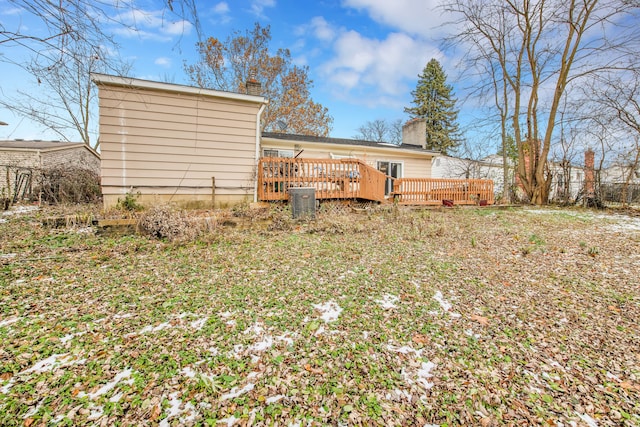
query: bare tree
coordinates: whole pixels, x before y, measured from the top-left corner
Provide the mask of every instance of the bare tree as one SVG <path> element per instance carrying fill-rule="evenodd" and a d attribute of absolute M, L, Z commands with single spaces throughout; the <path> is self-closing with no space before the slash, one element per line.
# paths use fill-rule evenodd
<path fill-rule="evenodd" d="M 97 121 L 95 117 L 96 89 L 90 79 L 90 74 L 96 72 L 126 75 L 130 65 L 113 56 L 108 56 L 104 50 L 84 44 L 71 43 L 67 47 L 65 54 L 68 59 L 63 63 L 57 62 L 48 65 L 41 62 L 41 58 L 36 58 L 26 68 L 37 81 L 38 90 L 34 91 L 19 90 L 16 96 L 0 99 L 0 105 L 43 126 L 54 133 L 62 140 L 70 141 L 79 139 L 86 145 L 95 149 L 99 148 L 99 141 L 97 137 Z"/>
<path fill-rule="evenodd" d="M 615 134 L 617 138 L 624 139 L 624 143 L 618 145 L 618 162 L 623 172 L 623 176 L 621 201 L 624 206 L 627 202 L 627 195 L 630 183 L 635 178 L 640 165 L 640 70 L 628 70 L 601 80 L 599 85 L 594 85 L 592 90 L 599 105 L 609 112 L 609 116 L 615 121 L 610 123 L 617 123 L 621 125 L 624 132 Z"/>
<path fill-rule="evenodd" d="M 9 4 L 15 7 L 41 24 L 36 31 L 24 24 L 9 28 L 7 23 L 0 22 L 0 47 L 7 52 L 13 49 L 30 52 L 28 61 L 17 61 L 15 55 L 0 55 L 0 60 L 11 63 L 21 68 L 34 78 L 39 86 L 38 90 L 31 93 L 19 92 L 17 97 L 0 99 L 0 105 L 19 115 L 27 117 L 43 125 L 64 140 L 80 138 L 87 145 L 97 149 L 99 143 L 91 137 L 93 104 L 95 97 L 95 89 L 90 81 L 90 72 L 109 72 L 115 74 L 123 74 L 129 70 L 129 65 L 118 59 L 117 55 L 108 52 L 117 52 L 119 48 L 113 37 L 114 29 L 136 31 L 138 24 L 135 19 L 139 10 L 134 0 L 64 0 L 8 0 Z M 200 29 L 195 0 L 164 0 L 162 16 L 167 22 L 180 23 L 185 27 Z"/>
<path fill-rule="evenodd" d="M 402 119 L 399 119 L 392 121 L 385 119 L 376 119 L 372 121 L 368 121 L 357 129 L 358 133 L 352 139 L 367 141 L 373 141 L 381 143 L 388 143 L 398 145 L 402 144 Z"/>
<path fill-rule="evenodd" d="M 572 86 L 582 79 L 604 70 L 617 67 L 621 60 L 631 54 L 638 41 L 634 25 L 625 25 L 624 17 L 632 24 L 639 11 L 638 2 L 622 0 L 534 0 L 522 2 L 514 0 L 451 0 L 444 3 L 444 9 L 459 18 L 456 23 L 460 29 L 454 38 L 480 54 L 469 53 L 476 63 L 485 63 L 488 70 L 498 69 L 498 78 L 493 81 L 506 83 L 494 87 L 496 93 L 500 92 L 499 101 L 512 124 L 518 155 L 518 175 L 522 186 L 530 201 L 535 204 L 547 204 L 551 182 L 547 161 L 552 143 L 560 103 Z M 615 31 L 610 30 L 615 23 Z"/>

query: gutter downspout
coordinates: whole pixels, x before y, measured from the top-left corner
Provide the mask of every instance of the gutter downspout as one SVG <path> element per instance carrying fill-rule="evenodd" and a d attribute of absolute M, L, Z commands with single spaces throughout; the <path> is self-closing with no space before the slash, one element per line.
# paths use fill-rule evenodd
<path fill-rule="evenodd" d="M 261 105 L 259 110 L 257 114 L 256 123 L 256 136 L 255 159 L 254 165 L 255 169 L 254 184 L 254 189 L 253 202 L 257 204 L 258 198 L 258 167 L 260 155 L 261 130 L 260 127 L 261 116 L 266 106 L 268 101 L 267 101 Z"/>

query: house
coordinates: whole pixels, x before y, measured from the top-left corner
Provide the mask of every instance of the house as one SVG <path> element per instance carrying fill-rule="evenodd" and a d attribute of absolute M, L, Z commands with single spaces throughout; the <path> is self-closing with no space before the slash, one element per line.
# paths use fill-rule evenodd
<path fill-rule="evenodd" d="M 0 198 L 10 198 L 16 200 L 30 195 L 38 182 L 42 172 L 55 167 L 69 167 L 87 169 L 99 174 L 100 170 L 100 155 L 83 143 L 33 140 L 5 140 L 0 142 Z"/>
<path fill-rule="evenodd" d="M 258 164 L 261 157 L 332 159 L 356 159 L 390 177 L 385 190 L 388 195 L 393 189 L 392 178 L 415 177 L 429 177 L 432 159 L 437 153 L 426 150 L 420 140 L 420 124 L 407 128 L 405 141 L 401 146 L 364 141 L 260 132 L 260 117 L 268 101 L 261 96 L 226 92 L 158 82 L 93 73 L 92 78 L 99 89 L 101 159 L 104 208 L 115 206 L 129 191 L 139 195 L 139 203 L 174 202 L 188 206 L 225 206 L 258 199 Z"/>
<path fill-rule="evenodd" d="M 403 127 L 403 143 L 399 145 L 344 139 L 260 132 L 261 115 L 268 102 L 252 84 L 249 95 L 101 74 L 92 74 L 92 80 L 98 86 L 102 190 L 105 209 L 114 206 L 129 193 L 136 194 L 140 204 L 171 202 L 187 207 L 229 206 L 246 201 L 287 200 L 290 187 L 313 187 L 319 199 L 362 199 L 382 202 L 393 196 L 400 202 L 407 201 L 437 204 L 447 197 L 446 188 L 453 185 L 457 188 L 454 200 L 461 203 L 468 202 L 469 190 L 476 188 L 457 183 L 437 183 L 437 197 L 425 196 L 433 186 L 429 181 L 432 160 L 438 153 L 426 149 L 424 139 L 426 124 L 424 120 L 413 120 Z M 406 192 L 412 192 L 411 197 L 404 198 Z"/>

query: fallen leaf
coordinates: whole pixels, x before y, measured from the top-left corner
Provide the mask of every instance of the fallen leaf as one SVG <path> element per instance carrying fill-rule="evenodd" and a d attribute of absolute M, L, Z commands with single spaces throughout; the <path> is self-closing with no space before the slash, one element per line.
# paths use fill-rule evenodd
<path fill-rule="evenodd" d="M 318 368 L 314 368 L 309 364 L 305 364 L 304 367 L 305 370 L 309 372 L 317 375 L 321 375 L 324 373 L 322 369 Z"/>
<path fill-rule="evenodd" d="M 154 405 L 151 411 L 150 418 L 153 422 L 154 421 L 160 416 L 161 412 L 161 407 L 159 404 L 155 404 L 157 405 Z"/>
<path fill-rule="evenodd" d="M 489 319 L 486 317 L 478 315 L 471 315 L 469 319 L 477 322 L 483 326 L 487 326 L 489 322 Z"/>
<path fill-rule="evenodd" d="M 417 333 L 413 335 L 412 340 L 414 342 L 418 344 L 425 344 L 430 342 L 428 335 L 418 334 Z"/>
<path fill-rule="evenodd" d="M 23 425 L 26 427 L 27 427 L 31 426 L 34 422 L 35 420 L 32 418 L 26 418 L 24 421 Z"/>
<path fill-rule="evenodd" d="M 611 305 L 609 305 L 608 308 L 610 311 L 618 312 L 622 311 L 619 308 Z"/>

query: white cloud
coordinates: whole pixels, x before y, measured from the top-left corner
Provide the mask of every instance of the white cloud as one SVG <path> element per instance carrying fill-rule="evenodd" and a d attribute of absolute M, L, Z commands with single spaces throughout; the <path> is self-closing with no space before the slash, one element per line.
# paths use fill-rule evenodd
<path fill-rule="evenodd" d="M 230 11 L 231 11 L 228 3 L 223 1 L 216 4 L 210 9 L 210 14 L 214 16 L 211 20 L 215 23 L 220 23 L 224 24 L 231 21 Z"/>
<path fill-rule="evenodd" d="M 270 7 L 275 7 L 276 3 L 275 0 L 254 0 L 251 5 L 250 9 L 253 14 L 258 17 L 263 17 L 263 13 L 265 8 Z"/>
<path fill-rule="evenodd" d="M 114 21 L 123 23 L 125 27 L 116 27 L 113 32 L 124 37 L 136 37 L 159 41 L 170 41 L 174 36 L 187 35 L 192 31 L 193 26 L 188 20 L 180 20 L 174 21 L 168 20 L 162 10 L 152 11 L 148 11 L 140 9 L 132 9 L 115 16 Z"/>
<path fill-rule="evenodd" d="M 315 37 L 316 38 L 322 41 L 331 41 L 335 39 L 336 35 L 336 30 L 322 17 L 313 17 L 309 26 Z"/>
<path fill-rule="evenodd" d="M 167 68 L 169 68 L 170 67 L 172 62 L 170 58 L 164 57 L 159 57 L 155 59 L 154 64 Z"/>
<path fill-rule="evenodd" d="M 353 99 L 360 103 L 372 106 L 396 106 L 412 90 L 417 80 L 417 76 L 422 70 L 429 59 L 442 56 L 438 49 L 422 40 L 413 38 L 404 33 L 391 33 L 383 40 L 368 38 L 355 31 L 344 31 L 337 36 L 333 46 L 333 58 L 325 62 L 320 69 L 323 76 L 333 87 L 334 92 Z"/>
<path fill-rule="evenodd" d="M 229 13 L 230 9 L 228 3 L 224 2 L 219 2 L 221 3 L 218 3 L 213 7 L 212 12 L 216 14 L 225 14 Z"/>
<path fill-rule="evenodd" d="M 440 0 L 396 0 L 392 1 L 386 0 L 343 0 L 343 6 L 353 8 L 365 12 L 374 20 L 378 22 L 392 27 L 404 32 L 427 37 L 432 36 L 445 21 L 438 6 Z"/>

